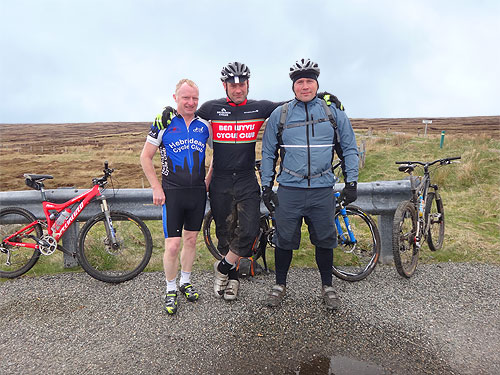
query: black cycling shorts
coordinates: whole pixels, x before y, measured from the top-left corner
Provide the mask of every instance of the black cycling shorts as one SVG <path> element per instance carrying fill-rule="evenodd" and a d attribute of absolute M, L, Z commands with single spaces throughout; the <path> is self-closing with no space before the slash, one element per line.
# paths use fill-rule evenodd
<path fill-rule="evenodd" d="M 165 203 L 163 206 L 163 226 L 165 238 L 178 237 L 182 237 L 182 229 L 193 231 L 200 231 L 205 211 L 206 199 L 206 190 L 203 188 L 185 188 L 183 189 L 165 189 Z"/>

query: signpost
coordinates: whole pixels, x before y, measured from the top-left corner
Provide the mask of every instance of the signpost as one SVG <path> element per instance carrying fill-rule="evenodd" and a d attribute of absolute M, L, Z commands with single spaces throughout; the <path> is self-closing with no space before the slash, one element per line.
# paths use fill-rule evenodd
<path fill-rule="evenodd" d="M 443 146 L 445 134 L 445 133 L 444 129 L 441 133 L 440 148 L 444 147 Z"/>
<path fill-rule="evenodd" d="M 432 124 L 432 120 L 424 120 L 421 122 L 425 124 L 424 135 L 425 138 L 427 134 L 427 130 L 428 124 Z"/>

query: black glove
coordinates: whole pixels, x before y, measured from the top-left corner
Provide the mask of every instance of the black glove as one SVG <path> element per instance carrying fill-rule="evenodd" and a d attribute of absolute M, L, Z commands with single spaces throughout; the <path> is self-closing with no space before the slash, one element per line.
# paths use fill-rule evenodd
<path fill-rule="evenodd" d="M 166 128 L 170 124 L 172 120 L 176 115 L 177 114 L 174 108 L 168 106 L 164 108 L 163 112 L 156 117 L 154 124 L 156 126 L 158 130 L 162 130 Z"/>
<path fill-rule="evenodd" d="M 274 212 L 275 208 L 275 207 L 279 205 L 278 198 L 276 194 L 272 189 L 272 187 L 268 186 L 263 186 L 262 189 L 262 199 L 266 207 L 269 211 L 270 212 Z"/>
<path fill-rule="evenodd" d="M 343 202 L 343 205 L 346 206 L 351 203 L 354 202 L 357 198 L 357 182 L 347 182 L 349 183 L 345 183 L 345 186 L 340 195 L 339 200 L 339 201 Z"/>
<path fill-rule="evenodd" d="M 342 104 L 336 96 L 327 92 L 322 92 L 317 94 L 318 98 L 322 99 L 326 102 L 329 107 L 333 104 L 331 103 L 335 104 L 336 108 L 343 111 L 345 110 L 344 106 Z"/>

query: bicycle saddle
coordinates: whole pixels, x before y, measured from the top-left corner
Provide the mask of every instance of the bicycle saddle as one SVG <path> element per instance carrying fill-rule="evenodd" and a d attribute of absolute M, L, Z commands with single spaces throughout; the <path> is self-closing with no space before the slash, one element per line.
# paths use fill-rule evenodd
<path fill-rule="evenodd" d="M 28 179 L 35 181 L 42 181 L 46 179 L 53 179 L 53 176 L 49 175 L 33 174 L 24 174 L 24 176 L 27 180 Z"/>
<path fill-rule="evenodd" d="M 412 172 L 415 168 L 415 166 L 410 164 L 411 165 L 403 165 L 399 166 L 398 170 L 402 172 L 406 172 L 407 173 Z"/>

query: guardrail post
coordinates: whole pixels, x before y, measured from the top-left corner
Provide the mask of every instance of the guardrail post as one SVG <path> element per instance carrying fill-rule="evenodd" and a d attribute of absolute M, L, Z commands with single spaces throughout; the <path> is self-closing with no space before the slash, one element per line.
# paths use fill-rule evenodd
<path fill-rule="evenodd" d="M 390 264 L 393 262 L 392 243 L 392 231 L 393 225 L 394 213 L 389 214 L 384 214 L 378 216 L 377 224 L 379 231 L 381 242 L 381 254 L 380 261 L 384 264 Z"/>
<path fill-rule="evenodd" d="M 72 225 L 68 227 L 66 231 L 62 237 L 62 244 L 64 247 L 66 249 L 74 254 L 75 254 L 78 245 L 79 223 L 75 221 Z M 63 257 L 64 263 L 64 268 L 70 268 L 80 266 L 76 258 L 76 257 L 66 254 L 65 253 Z"/>

